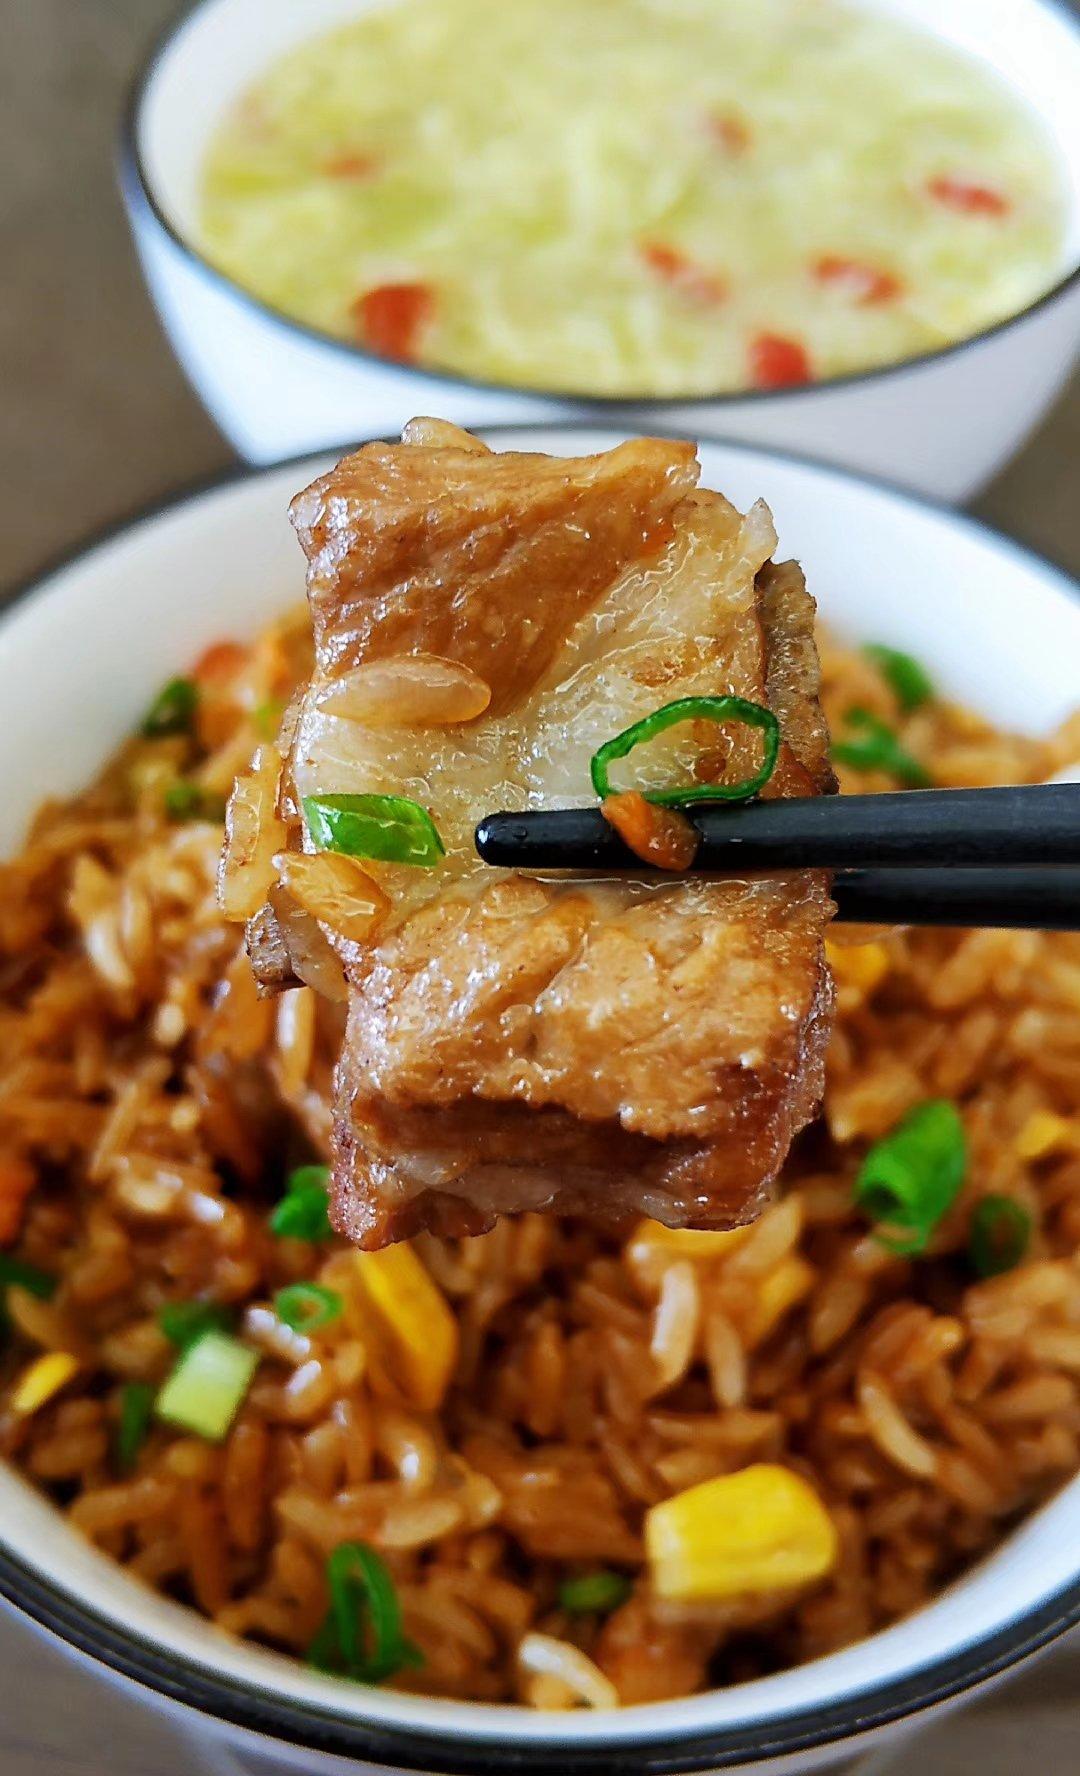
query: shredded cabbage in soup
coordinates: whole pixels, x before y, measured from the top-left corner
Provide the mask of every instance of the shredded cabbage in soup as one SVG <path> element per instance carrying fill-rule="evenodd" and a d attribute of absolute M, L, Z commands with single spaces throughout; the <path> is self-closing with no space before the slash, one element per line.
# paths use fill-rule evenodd
<path fill-rule="evenodd" d="M 203 246 L 217 265 L 271 304 L 310 325 L 389 355 L 485 380 L 610 395 L 700 394 L 832 377 L 931 350 L 1020 310 L 1052 283 L 1061 257 L 1064 202 L 1058 167 L 1037 119 L 982 66 L 882 14 L 820 0 L 397 0 L 293 51 L 246 94 L 222 124 L 205 162 Z"/>

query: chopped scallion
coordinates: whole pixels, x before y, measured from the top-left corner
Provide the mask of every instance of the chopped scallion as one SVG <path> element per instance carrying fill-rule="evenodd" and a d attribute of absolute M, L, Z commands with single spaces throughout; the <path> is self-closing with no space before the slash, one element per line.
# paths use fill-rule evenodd
<path fill-rule="evenodd" d="M 404 1666 L 423 1664 L 422 1655 L 403 1633 L 400 1605 L 391 1576 L 381 1558 L 363 1543 L 343 1543 L 327 1559 L 327 1581 L 331 1599 L 330 1610 L 309 1649 L 308 1658 L 319 1670 L 344 1673 L 371 1684 L 386 1680 Z"/>
<path fill-rule="evenodd" d="M 258 1353 L 220 1331 L 208 1330 L 184 1349 L 157 1397 L 155 1408 L 156 1416 L 166 1422 L 212 1441 L 220 1441 L 227 1433 L 246 1395 L 259 1361 Z"/>
<path fill-rule="evenodd" d="M 181 1350 L 185 1349 L 208 1330 L 231 1332 L 236 1319 L 231 1310 L 222 1305 L 198 1300 L 166 1304 L 158 1311 L 158 1324 L 169 1340 Z"/>
<path fill-rule="evenodd" d="M 307 1165 L 294 1170 L 287 1180 L 286 1193 L 278 1203 L 270 1218 L 271 1229 L 277 1236 L 319 1242 L 332 1238 L 333 1233 L 328 1214 L 328 1190 L 329 1168 L 322 1165 Z"/>
<path fill-rule="evenodd" d="M 303 805 L 310 838 L 319 849 L 340 852 L 349 856 L 427 867 L 436 867 L 446 852 L 432 816 L 416 801 L 391 795 L 329 794 L 304 797 Z"/>
<path fill-rule="evenodd" d="M 180 779 L 166 787 L 164 795 L 164 804 L 167 814 L 174 819 L 186 819 L 193 818 L 197 815 L 201 802 L 201 792 L 196 785 L 185 779 Z"/>
<path fill-rule="evenodd" d="M 179 779 L 166 789 L 164 796 L 165 811 L 172 820 L 204 820 L 214 822 L 223 822 L 225 815 L 225 803 L 221 798 L 206 791 L 188 779 Z"/>
<path fill-rule="evenodd" d="M 57 1288 L 57 1279 L 30 1264 L 0 1251 L 0 1290 L 13 1285 L 24 1289 L 41 1300 L 50 1300 Z"/>
<path fill-rule="evenodd" d="M 840 738 L 833 742 L 831 749 L 833 760 L 860 770 L 881 770 L 887 772 L 909 787 L 925 787 L 931 783 L 931 778 L 925 767 L 902 746 L 894 730 L 885 722 L 865 709 L 854 708 L 844 715 L 844 730 Z"/>
<path fill-rule="evenodd" d="M 50 1300 L 57 1287 L 57 1280 L 34 1266 L 0 1251 L 0 1335 L 5 1335 L 11 1325 L 5 1303 L 6 1289 L 11 1286 L 21 1287 L 39 1299 Z"/>
<path fill-rule="evenodd" d="M 920 662 L 911 655 L 882 644 L 868 644 L 862 651 L 876 665 L 896 697 L 902 712 L 907 713 L 932 700 L 935 693 L 933 682 Z"/>
<path fill-rule="evenodd" d="M 857 1175 L 854 1192 L 857 1205 L 885 1228 L 877 1237 L 898 1255 L 912 1256 L 924 1251 L 934 1230 L 954 1202 L 966 1175 L 967 1149 L 963 1126 L 954 1105 L 946 1100 L 931 1100 L 916 1107 L 886 1136 L 870 1148 Z"/>
<path fill-rule="evenodd" d="M 260 737 L 266 740 L 272 740 L 277 737 L 285 707 L 284 702 L 279 699 L 270 699 L 257 706 L 253 712 L 253 722 Z"/>
<path fill-rule="evenodd" d="M 141 732 L 145 737 L 154 738 L 191 732 L 198 703 L 198 688 L 193 680 L 186 678 L 174 678 L 166 683 L 148 709 L 141 725 Z"/>
<path fill-rule="evenodd" d="M 775 714 L 763 706 L 736 696 L 686 697 L 669 703 L 613 737 L 597 750 L 590 763 L 591 781 L 601 801 L 617 792 L 610 782 L 609 766 L 669 728 L 684 722 L 703 720 L 719 724 L 734 722 L 761 730 L 763 737 L 762 762 L 751 776 L 735 783 L 689 784 L 668 789 L 640 789 L 643 798 L 659 806 L 679 807 L 698 802 L 745 801 L 758 793 L 772 775 L 778 755 L 781 731 Z"/>
<path fill-rule="evenodd" d="M 122 1388 L 120 1398 L 120 1415 L 115 1447 L 116 1466 L 122 1474 L 130 1473 L 136 1463 L 139 1451 L 146 1437 L 154 1407 L 155 1389 L 147 1383 L 129 1382 Z"/>
<path fill-rule="evenodd" d="M 621 1605 L 632 1593 L 632 1581 L 624 1574 L 606 1569 L 564 1580 L 557 1595 L 560 1607 L 571 1614 L 609 1613 Z"/>
<path fill-rule="evenodd" d="M 339 1318 L 343 1308 L 342 1297 L 337 1292 L 313 1282 L 301 1282 L 279 1289 L 273 1301 L 278 1319 L 295 1331 L 306 1334 L 319 1330 Z"/>
<path fill-rule="evenodd" d="M 983 1279 L 996 1276 L 1014 1268 L 1022 1259 L 1031 1240 L 1032 1216 L 1017 1202 L 1005 1196 L 992 1194 L 980 1199 L 972 1214 L 969 1231 L 969 1256 L 973 1267 Z"/>
<path fill-rule="evenodd" d="M 341 1674 L 343 1667 L 338 1641 L 336 1626 L 332 1613 L 328 1613 L 322 1622 L 307 1650 L 307 1663 L 318 1671 L 329 1674 Z"/>

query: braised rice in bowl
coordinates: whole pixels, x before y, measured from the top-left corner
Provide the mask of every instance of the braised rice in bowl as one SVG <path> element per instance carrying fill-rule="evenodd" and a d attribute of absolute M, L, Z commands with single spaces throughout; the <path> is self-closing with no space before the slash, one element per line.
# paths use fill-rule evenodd
<path fill-rule="evenodd" d="M 219 799 L 303 665 L 304 625 L 283 622 L 251 643 L 215 646 L 193 668 L 201 690 L 195 733 L 135 739 L 88 794 L 41 813 L 24 852 L 5 868 L 0 906 L 5 1256 L 59 1282 L 52 1298 L 7 1281 L 3 1451 L 133 1576 L 195 1606 L 230 1631 L 305 1656 L 327 1613 L 326 1555 L 342 1541 L 370 1544 L 386 1563 L 422 1666 L 404 1665 L 392 1683 L 446 1696 L 554 1707 L 658 1700 L 758 1676 L 839 1648 L 922 1605 L 1080 1467 L 1080 1282 L 1074 1256 L 1080 1229 L 1080 941 L 1032 934 L 876 933 L 831 948 L 840 996 L 823 1123 L 801 1139 L 779 1204 L 739 1236 L 678 1234 L 638 1225 L 621 1239 L 530 1215 L 472 1241 L 417 1240 L 412 1256 L 430 1282 L 417 1339 L 394 1301 L 376 1300 L 346 1248 L 275 1236 L 269 1223 L 288 1174 L 323 1152 L 328 1066 L 339 1034 L 307 988 L 259 1002 L 214 901 Z M 826 1504 L 840 1547 L 829 1574 L 814 1586 L 702 1606 L 658 1601 L 642 1555 L 643 1517 L 661 1499 L 759 1462 L 799 1473 Z M 941 784 L 1038 781 L 1076 758 L 1076 727 L 1046 742 L 1000 735 L 979 719 L 938 700 L 905 717 L 876 665 L 828 644 L 824 695 L 834 726 L 855 705 L 881 715 Z M 917 1103 L 945 1097 L 960 1105 L 971 1155 L 964 1189 L 923 1257 L 897 1258 L 851 1200 L 859 1159 Z M 153 1421 L 126 1474 L 117 1448 L 126 1388 L 158 1385 L 176 1361 L 161 1309 L 196 1300 L 221 1306 L 262 1359 L 244 1406 L 220 1446 Z M 972 1213 L 985 1195 L 1009 1197 L 1032 1222 L 1023 1261 L 999 1277 L 976 1277 L 969 1256 Z M 282 1286 L 313 1279 L 342 1298 L 341 1316 L 308 1337 L 281 1324 L 270 1304 Z M 62 1387 L 30 1411 L 19 1392 L 42 1353 L 70 1357 Z M 601 1609 L 566 1608 L 575 1581 L 602 1573 L 620 1580 Z M 894 788 L 892 780 L 846 774 L 844 787 Z"/>

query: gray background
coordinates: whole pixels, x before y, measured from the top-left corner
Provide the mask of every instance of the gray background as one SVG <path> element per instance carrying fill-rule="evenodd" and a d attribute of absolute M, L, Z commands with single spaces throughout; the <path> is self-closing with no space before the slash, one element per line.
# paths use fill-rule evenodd
<path fill-rule="evenodd" d="M 114 142 L 124 86 L 141 50 L 174 9 L 172 0 L 0 0 L 0 589 L 12 587 L 90 531 L 191 480 L 229 466 L 232 453 L 199 407 L 171 358 L 139 280 L 114 184 Z M 19 1623 L 0 1615 L 0 1772 L 5 1776 L 167 1776 L 196 1767 L 175 1736 L 132 1698 L 100 1684 Z M 917 1755 L 931 1776 L 1013 1776 L 1037 1760 L 1044 1769 L 1065 1771 L 1080 1764 L 1080 1715 L 1073 1703 L 1080 1667 L 1080 1649 L 1065 1648 L 978 1707 L 936 1731 Z M 978 503 L 976 512 L 1080 572 L 1080 508 L 1076 473 L 1080 450 L 1080 381 L 1076 383 L 1036 439 Z"/>

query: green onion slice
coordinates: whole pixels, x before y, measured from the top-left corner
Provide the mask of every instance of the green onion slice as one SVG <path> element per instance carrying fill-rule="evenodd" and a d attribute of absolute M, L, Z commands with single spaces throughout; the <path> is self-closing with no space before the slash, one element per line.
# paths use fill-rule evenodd
<path fill-rule="evenodd" d="M 166 812 L 172 819 L 189 819 L 197 817 L 201 806 L 202 797 L 199 788 L 188 780 L 179 779 L 165 790 L 164 803 Z"/>
<path fill-rule="evenodd" d="M 0 1251 L 0 1336 L 4 1336 L 10 1329 L 10 1322 L 5 1303 L 5 1290 L 11 1286 L 22 1287 L 40 1300 L 50 1300 L 58 1287 L 57 1279 L 30 1264 Z"/>
<path fill-rule="evenodd" d="M 293 1170 L 287 1181 L 286 1192 L 270 1216 L 270 1228 L 277 1236 L 300 1239 L 312 1242 L 321 1242 L 334 1237 L 328 1214 L 328 1192 L 329 1168 L 323 1165 L 308 1165 Z"/>
<path fill-rule="evenodd" d="M 295 1331 L 306 1334 L 319 1330 L 338 1319 L 343 1311 L 343 1301 L 340 1293 L 313 1282 L 300 1282 L 280 1289 L 274 1297 L 274 1307 L 278 1319 Z"/>
<path fill-rule="evenodd" d="M 169 1340 L 182 1351 L 209 1330 L 229 1332 L 235 1323 L 235 1316 L 231 1310 L 219 1304 L 193 1300 L 185 1302 L 167 1304 L 158 1311 L 158 1324 Z"/>
<path fill-rule="evenodd" d="M 308 1647 L 306 1658 L 308 1664 L 318 1671 L 328 1674 L 340 1674 L 343 1669 L 335 1622 L 332 1613 L 326 1616 Z"/>
<path fill-rule="evenodd" d="M 57 1279 L 30 1264 L 0 1252 L 0 1289 L 15 1286 L 21 1287 L 39 1299 L 50 1300 L 57 1288 Z"/>
<path fill-rule="evenodd" d="M 559 1587 L 558 1600 L 560 1607 L 570 1614 L 609 1613 L 621 1605 L 632 1593 L 632 1581 L 624 1574 L 609 1570 L 601 1570 L 568 1579 Z"/>
<path fill-rule="evenodd" d="M 895 1235 L 880 1231 L 878 1238 L 898 1255 L 911 1256 L 924 1251 L 934 1230 L 954 1202 L 963 1182 L 967 1161 L 967 1148 L 963 1127 L 955 1106 L 947 1100 L 931 1100 L 915 1108 L 885 1137 L 870 1148 L 857 1175 L 854 1189 L 855 1201 L 871 1219 L 900 1231 Z"/>
<path fill-rule="evenodd" d="M 357 858 L 366 858 L 430 868 L 436 867 L 446 853 L 441 838 L 429 813 L 419 804 L 407 798 L 392 795 L 328 794 L 304 797 L 303 805 L 310 838 L 319 849 L 335 851 Z"/>
<path fill-rule="evenodd" d="M 933 699 L 935 692 L 933 682 L 920 662 L 909 654 L 882 644 L 868 644 L 862 651 L 877 667 L 895 695 L 902 711 L 907 714 Z"/>
<path fill-rule="evenodd" d="M 330 1610 L 309 1648 L 308 1660 L 320 1670 L 345 1673 L 361 1681 L 378 1684 L 405 1666 L 422 1664 L 422 1655 L 404 1634 L 400 1606 L 391 1576 L 381 1558 L 363 1543 L 343 1543 L 327 1559 L 327 1579 L 331 1601 Z"/>
<path fill-rule="evenodd" d="M 670 789 L 641 789 L 642 796 L 654 805 L 679 807 L 698 802 L 745 801 L 758 793 L 771 776 L 777 762 L 780 740 L 780 725 L 772 711 L 759 704 L 731 695 L 710 697 L 686 697 L 667 704 L 607 741 L 591 758 L 590 768 L 593 787 L 602 801 L 616 792 L 610 781 L 609 766 L 669 728 L 687 721 L 706 720 L 719 724 L 735 721 L 760 730 L 763 735 L 762 761 L 757 771 L 750 777 L 733 784 L 692 784 Z"/>
<path fill-rule="evenodd" d="M 924 787 L 930 784 L 931 778 L 925 767 L 902 746 L 894 730 L 885 722 L 865 709 L 853 708 L 844 715 L 845 733 L 830 747 L 834 761 L 863 770 L 879 769 L 888 772 L 909 787 Z"/>
<path fill-rule="evenodd" d="M 1022 1259 L 1029 1245 L 1032 1229 L 1032 1217 L 1020 1204 L 1008 1197 L 990 1194 L 981 1199 L 972 1213 L 969 1234 L 969 1257 L 975 1271 L 983 1278 L 993 1277 L 1014 1268 Z"/>
<path fill-rule="evenodd" d="M 153 738 L 191 732 L 198 703 L 198 689 L 193 680 L 186 678 L 174 678 L 165 684 L 147 711 L 141 726 L 142 736 Z"/>
<path fill-rule="evenodd" d="M 223 822 L 225 815 L 225 804 L 222 798 L 206 791 L 188 779 L 179 779 L 166 789 L 164 796 L 165 811 L 172 820 L 204 820 L 214 822 Z"/>
<path fill-rule="evenodd" d="M 155 1389 L 147 1383 L 132 1382 L 124 1385 L 120 1397 L 120 1415 L 115 1447 L 116 1465 L 122 1474 L 130 1473 L 136 1464 L 138 1453 L 147 1435 L 154 1407 Z"/>
<path fill-rule="evenodd" d="M 281 699 L 270 699 L 257 706 L 253 712 L 253 722 L 260 737 L 266 740 L 274 740 L 277 736 L 286 705 Z"/>
<path fill-rule="evenodd" d="M 245 1397 L 259 1362 L 258 1353 L 222 1332 L 209 1329 L 184 1349 L 157 1397 L 155 1408 L 156 1416 L 166 1422 L 212 1441 L 221 1441 L 227 1433 Z"/>

